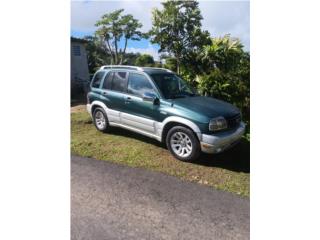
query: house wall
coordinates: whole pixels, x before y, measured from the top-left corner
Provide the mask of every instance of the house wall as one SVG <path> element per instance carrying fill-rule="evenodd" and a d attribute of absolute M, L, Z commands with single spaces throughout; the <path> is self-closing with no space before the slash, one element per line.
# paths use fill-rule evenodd
<path fill-rule="evenodd" d="M 71 55 L 71 85 L 77 78 L 80 80 L 90 80 L 89 73 L 87 58 L 87 56 L 84 44 L 79 42 L 71 42 L 71 49 L 70 47 Z"/>

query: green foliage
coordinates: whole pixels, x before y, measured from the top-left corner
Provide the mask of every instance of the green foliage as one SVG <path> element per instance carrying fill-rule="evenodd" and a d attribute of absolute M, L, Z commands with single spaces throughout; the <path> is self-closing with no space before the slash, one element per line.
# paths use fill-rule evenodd
<path fill-rule="evenodd" d="M 212 38 L 211 40 L 211 44 L 204 46 L 202 56 L 203 63 L 205 70 L 214 68 L 218 68 L 222 71 L 227 72 L 232 71 L 236 69 L 241 58 L 244 53 L 243 46 L 239 40 L 240 39 L 235 39 L 230 37 L 230 35 L 225 35 L 224 37 Z"/>
<path fill-rule="evenodd" d="M 120 9 L 114 11 L 110 13 L 104 14 L 100 20 L 96 22 L 95 26 L 99 27 L 96 33 L 100 40 L 101 44 L 104 48 L 106 52 L 111 55 L 112 59 L 111 64 L 122 64 L 124 60 L 128 40 L 134 40 L 138 41 L 146 35 L 139 30 L 142 26 L 142 24 L 130 14 L 122 15 L 124 9 Z M 123 49 L 119 48 L 120 40 L 124 38 L 125 42 Z"/>
<path fill-rule="evenodd" d="M 163 10 L 155 9 L 153 11 L 153 26 L 149 34 L 151 38 L 151 42 L 159 44 L 160 48 L 159 52 L 163 52 L 172 54 L 176 58 L 177 64 L 176 72 L 180 73 L 180 64 L 188 65 L 192 65 L 196 59 L 197 54 L 204 45 L 208 43 L 209 39 L 209 32 L 201 30 L 201 22 L 202 18 L 197 1 L 183 1 L 167 0 L 169 1 L 162 2 Z"/>
<path fill-rule="evenodd" d="M 201 93 L 208 96 L 212 96 L 229 102 L 236 105 L 241 109 L 243 116 L 246 121 L 249 121 L 250 115 L 250 54 L 243 51 L 243 46 L 238 39 L 232 39 L 228 34 L 222 38 L 213 38 L 210 46 L 205 46 L 203 51 L 202 58 L 205 73 L 199 76 L 198 88 Z"/>
<path fill-rule="evenodd" d="M 135 64 L 136 66 L 149 67 L 154 66 L 155 63 L 153 57 L 150 55 L 147 54 L 143 54 L 141 55 L 136 59 Z"/>
<path fill-rule="evenodd" d="M 96 72 L 98 68 L 99 68 L 103 65 L 105 65 L 111 61 L 111 55 L 105 52 L 104 48 L 101 45 L 98 38 L 93 36 L 85 36 L 84 39 L 88 42 L 85 44 L 86 48 L 87 56 L 89 71 L 92 74 Z"/>
<path fill-rule="evenodd" d="M 154 67 L 163 68 L 163 66 L 161 62 L 155 62 L 153 65 Z"/>
<path fill-rule="evenodd" d="M 107 52 L 105 52 L 105 50 L 101 44 L 98 38 L 93 36 L 85 36 L 84 39 L 87 40 L 86 47 L 87 57 L 88 61 L 88 65 L 90 74 L 94 74 L 102 65 L 107 65 L 111 63 L 112 59 L 111 55 Z M 124 56 L 123 64 L 128 65 L 135 65 L 136 59 L 141 55 L 138 53 L 125 53 Z"/>
<path fill-rule="evenodd" d="M 123 62 L 124 65 L 135 65 L 136 59 L 142 54 L 138 53 L 125 53 L 125 56 Z"/>
<path fill-rule="evenodd" d="M 173 71 L 176 71 L 177 67 L 177 62 L 176 58 L 168 57 L 169 58 L 165 58 L 165 63 L 164 67 Z"/>

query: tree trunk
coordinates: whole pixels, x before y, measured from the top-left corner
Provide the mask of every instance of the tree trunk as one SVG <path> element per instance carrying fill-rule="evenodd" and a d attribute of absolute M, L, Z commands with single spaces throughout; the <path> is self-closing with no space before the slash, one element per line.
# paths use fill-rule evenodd
<path fill-rule="evenodd" d="M 105 41 L 107 42 L 107 47 L 109 50 L 111 57 L 112 60 L 111 65 L 115 62 L 115 59 L 110 45 L 109 40 Z"/>
<path fill-rule="evenodd" d="M 179 56 L 176 57 L 177 65 L 177 74 L 180 74 L 180 61 Z"/>
<path fill-rule="evenodd" d="M 115 63 L 117 66 L 118 62 L 118 48 L 117 41 L 117 37 L 115 37 Z"/>
<path fill-rule="evenodd" d="M 120 65 L 122 65 L 124 56 L 126 51 L 127 46 L 127 42 L 128 40 L 126 37 L 125 42 L 125 46 L 121 56 Z"/>

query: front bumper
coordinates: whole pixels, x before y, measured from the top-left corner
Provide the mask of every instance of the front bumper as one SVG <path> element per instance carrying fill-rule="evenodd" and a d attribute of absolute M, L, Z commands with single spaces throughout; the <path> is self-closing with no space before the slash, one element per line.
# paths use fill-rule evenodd
<path fill-rule="evenodd" d="M 245 131 L 245 123 L 241 122 L 238 128 L 234 130 L 213 135 L 202 134 L 201 141 L 201 149 L 203 152 L 212 154 L 215 153 L 219 153 L 224 151 L 232 147 L 237 144 L 240 140 Z"/>

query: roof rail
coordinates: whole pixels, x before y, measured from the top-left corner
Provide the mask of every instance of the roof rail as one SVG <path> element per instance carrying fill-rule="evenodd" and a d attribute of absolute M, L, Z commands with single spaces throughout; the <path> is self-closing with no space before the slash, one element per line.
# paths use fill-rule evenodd
<path fill-rule="evenodd" d="M 100 67 L 100 70 L 107 69 L 111 69 L 115 68 L 120 69 L 125 69 L 143 71 L 147 69 L 152 69 L 161 70 L 172 73 L 172 71 L 168 69 L 155 67 L 142 67 L 126 65 L 105 65 Z"/>
<path fill-rule="evenodd" d="M 117 69 L 121 68 L 122 69 L 130 69 L 135 70 L 142 71 L 144 70 L 140 67 L 135 66 L 123 65 L 103 65 L 105 66 L 101 66 L 100 69 L 100 70 L 107 69 L 117 68 Z"/>
<path fill-rule="evenodd" d="M 172 71 L 168 69 L 164 68 L 152 67 L 143 67 L 143 69 L 153 69 L 162 70 L 172 73 Z"/>

